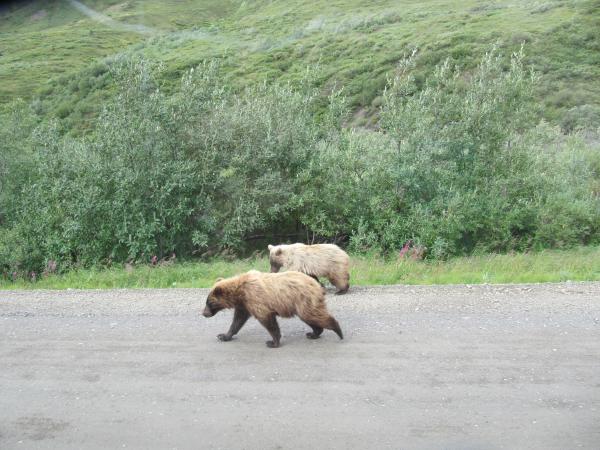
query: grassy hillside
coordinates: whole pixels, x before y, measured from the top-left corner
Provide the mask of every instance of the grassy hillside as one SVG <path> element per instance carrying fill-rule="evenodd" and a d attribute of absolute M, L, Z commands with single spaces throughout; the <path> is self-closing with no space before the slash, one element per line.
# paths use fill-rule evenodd
<path fill-rule="evenodd" d="M 552 122 L 567 124 L 581 116 L 595 116 L 600 110 L 600 2 L 596 0 L 534 1 L 383 0 L 368 2 L 354 0 L 318 1 L 283 0 L 229 1 L 225 0 L 143 1 L 85 0 L 80 3 L 71 1 L 31 1 L 8 4 L 0 9 L 0 104 L 18 97 L 41 99 L 37 106 L 43 114 L 57 115 L 78 128 L 96 111 L 111 83 L 105 64 L 118 53 L 139 54 L 162 64 L 161 78 L 167 89 L 179 79 L 183 71 L 207 58 L 222 59 L 225 75 L 234 86 L 241 87 L 263 80 L 298 80 L 308 65 L 319 65 L 318 82 L 325 93 L 334 85 L 343 86 L 355 112 L 354 124 L 363 125 L 373 120 L 372 113 L 379 104 L 386 80 L 402 56 L 418 49 L 415 72 L 419 83 L 443 59 L 451 57 L 467 68 L 472 67 L 483 53 L 495 42 L 507 51 L 516 50 L 524 41 L 528 61 L 543 77 L 535 92 L 544 116 Z"/>

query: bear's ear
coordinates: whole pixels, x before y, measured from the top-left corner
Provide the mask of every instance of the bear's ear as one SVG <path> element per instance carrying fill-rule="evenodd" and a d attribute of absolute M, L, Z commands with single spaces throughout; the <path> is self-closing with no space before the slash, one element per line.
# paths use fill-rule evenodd
<path fill-rule="evenodd" d="M 282 254 L 282 249 L 280 248 L 276 251 L 275 255 L 276 253 L 276 256 L 278 256 Z"/>
<path fill-rule="evenodd" d="M 219 297 L 223 295 L 223 291 L 222 287 L 218 286 L 213 289 L 213 295 Z"/>
<path fill-rule="evenodd" d="M 215 283 L 222 281 L 224 278 L 220 277 L 218 277 L 215 281 Z"/>
<path fill-rule="evenodd" d="M 273 245 L 268 244 L 270 245 L 268 245 L 268 249 L 270 252 L 273 248 Z"/>

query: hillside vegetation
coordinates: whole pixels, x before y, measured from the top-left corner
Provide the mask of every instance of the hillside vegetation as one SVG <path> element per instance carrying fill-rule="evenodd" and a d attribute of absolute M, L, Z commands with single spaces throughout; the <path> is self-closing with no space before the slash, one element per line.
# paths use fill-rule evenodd
<path fill-rule="evenodd" d="M 600 120 L 600 5 L 597 0 L 502 1 L 480 0 L 391 1 L 360 2 L 355 0 L 326 1 L 272 0 L 241 1 L 237 0 L 133 1 L 86 0 L 81 3 L 105 17 L 89 16 L 71 0 L 13 2 L 0 11 L 0 103 L 19 97 L 41 99 L 38 107 L 43 114 L 56 115 L 75 128 L 85 127 L 87 119 L 96 112 L 113 84 L 106 68 L 114 54 L 139 55 L 164 65 L 160 80 L 164 88 L 174 87 L 183 73 L 206 59 L 221 59 L 224 77 L 237 89 L 261 81 L 299 81 L 308 66 L 320 65 L 317 82 L 325 94 L 335 86 L 343 87 L 354 114 L 353 125 L 373 125 L 386 81 L 400 60 L 418 48 L 414 71 L 418 85 L 448 56 L 470 70 L 494 42 L 507 54 L 527 43 L 526 64 L 545 76 L 536 87 L 534 100 L 540 104 L 543 117 L 568 129 L 581 123 Z"/>
<path fill-rule="evenodd" d="M 337 242 L 357 253 L 410 254 L 415 259 L 441 260 L 460 255 L 573 247 L 600 243 L 600 145 L 595 123 L 597 84 L 585 81 L 596 76 L 598 35 L 590 33 L 597 18 L 597 1 L 507 4 L 483 2 L 369 2 L 310 3 L 306 2 L 65 2 L 22 2 L 3 9 L 3 50 L 3 89 L 8 92 L 0 114 L 0 268 L 6 280 L 87 267 L 199 257 L 242 255 L 265 247 L 267 242 L 292 240 Z M 571 96 L 580 91 L 583 104 L 551 102 L 563 90 Z M 42 83 L 41 73 L 58 75 Z M 27 51 L 39 55 L 27 64 Z"/>

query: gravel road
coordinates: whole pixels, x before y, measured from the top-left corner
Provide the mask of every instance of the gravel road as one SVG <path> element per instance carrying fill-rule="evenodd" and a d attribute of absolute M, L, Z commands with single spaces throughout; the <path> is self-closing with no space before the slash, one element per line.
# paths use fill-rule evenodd
<path fill-rule="evenodd" d="M 600 283 L 564 283 L 560 284 L 475 286 L 398 286 L 354 288 L 345 296 L 328 295 L 328 306 L 346 334 L 342 342 L 329 330 L 315 342 L 304 338 L 308 327 L 297 319 L 281 320 L 282 348 L 266 348 L 267 332 L 252 318 L 233 342 L 218 342 L 216 335 L 227 330 L 233 314 L 228 311 L 208 320 L 200 315 L 207 289 L 0 292 L 0 449 L 169 449 L 377 449 L 381 448 L 452 449 L 543 449 L 600 448 Z"/>

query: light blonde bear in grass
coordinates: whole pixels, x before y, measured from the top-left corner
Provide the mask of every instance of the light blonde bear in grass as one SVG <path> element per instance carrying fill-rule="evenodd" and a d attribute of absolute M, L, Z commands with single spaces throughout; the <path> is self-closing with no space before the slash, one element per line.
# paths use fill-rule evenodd
<path fill-rule="evenodd" d="M 281 269 L 302 272 L 312 277 L 318 281 L 319 277 L 325 277 L 338 289 L 336 294 L 345 294 L 349 288 L 349 257 L 347 253 L 334 244 L 325 244 L 307 245 L 300 243 L 285 245 L 269 245 L 271 272 L 277 272 Z"/>

